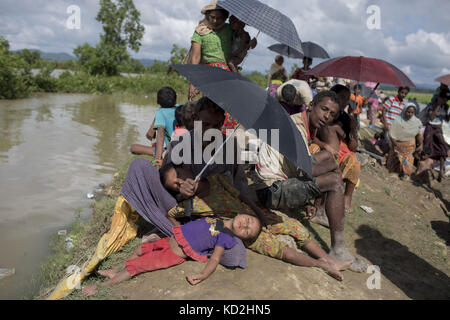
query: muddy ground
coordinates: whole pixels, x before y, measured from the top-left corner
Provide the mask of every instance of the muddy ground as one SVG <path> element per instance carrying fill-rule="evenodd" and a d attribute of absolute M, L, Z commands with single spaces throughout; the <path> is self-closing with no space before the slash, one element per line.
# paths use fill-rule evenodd
<path fill-rule="evenodd" d="M 347 214 L 345 232 L 347 247 L 371 265 L 379 266 L 381 272 L 380 289 L 373 288 L 376 283 L 369 273 L 344 272 L 344 281 L 338 282 L 319 269 L 295 266 L 248 251 L 246 269 L 231 270 L 220 266 L 210 278 L 196 286 L 189 285 L 185 278 L 187 273 L 196 273 L 202 270 L 203 264 L 196 262 L 188 262 L 170 269 L 142 274 L 127 282 L 117 285 L 109 291 L 107 299 L 185 299 L 189 300 L 218 299 L 242 300 L 247 299 L 450 299 L 450 272 L 448 247 L 450 244 L 449 203 L 450 178 L 439 184 L 435 179 L 429 186 L 416 184 L 412 181 L 400 181 L 396 175 L 389 174 L 384 167 L 367 158 L 362 158 L 365 163 L 362 172 L 361 183 L 354 196 L 353 213 Z M 328 229 L 315 224 L 305 224 L 326 251 L 330 242 Z M 359 208 L 362 204 L 374 208 L 374 213 L 368 214 Z M 369 289 L 367 285 L 368 279 L 373 289 Z"/>
<path fill-rule="evenodd" d="M 356 273 L 344 270 L 344 281 L 338 282 L 319 269 L 294 266 L 247 250 L 247 268 L 231 270 L 220 266 L 212 276 L 197 286 L 191 286 L 186 280 L 186 274 L 202 272 L 204 264 L 191 261 L 169 269 L 141 274 L 128 281 L 106 289 L 102 288 L 97 294 L 86 299 L 145 299 L 228 300 L 261 299 L 275 300 L 332 299 L 378 299 L 382 300 L 433 299 L 450 299 L 450 269 L 449 258 L 450 232 L 450 177 L 439 183 L 431 178 L 429 183 L 420 183 L 415 180 L 401 181 L 396 174 L 391 174 L 375 160 L 365 155 L 357 154 L 363 164 L 360 186 L 355 190 L 353 201 L 353 212 L 346 215 L 345 240 L 350 251 L 363 259 L 370 265 L 377 266 L 381 273 L 380 282 L 375 281 L 376 273 Z M 325 251 L 329 251 L 330 238 L 328 228 L 302 221 Z M 123 262 L 140 242 L 138 238 L 125 246 L 123 251 L 108 257 L 98 268 L 105 269 L 119 262 Z M 360 130 L 361 145 L 370 151 L 377 152 L 369 142 L 372 133 Z M 92 230 L 109 230 L 109 221 L 97 217 L 103 229 L 92 226 Z M 120 189 L 119 178 L 111 195 L 111 207 Z M 93 274 L 84 284 L 101 282 L 105 279 Z M 67 299 L 85 299 L 79 290 L 75 290 Z M 361 209 L 361 205 L 370 207 L 375 211 L 369 214 Z M 96 235 L 90 241 L 94 244 L 98 241 Z M 109 216 L 110 209 L 104 211 Z"/>

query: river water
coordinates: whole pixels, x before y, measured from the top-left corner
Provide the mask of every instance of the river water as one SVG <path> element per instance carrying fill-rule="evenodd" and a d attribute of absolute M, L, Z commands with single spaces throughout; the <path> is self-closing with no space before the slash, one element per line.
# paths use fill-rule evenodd
<path fill-rule="evenodd" d="M 8 101 L 0 101 L 0 268 L 15 268 L 15 275 L 0 280 L 0 299 L 19 299 L 30 293 L 32 276 L 37 274 L 41 264 L 50 253 L 48 246 L 51 234 L 66 228 L 75 219 L 76 213 L 80 211 L 83 219 L 87 219 L 91 213 L 90 204 L 94 201 L 87 198 L 87 194 L 101 183 L 109 182 L 114 174 L 130 156 L 129 147 L 134 143 L 148 144 L 145 135 L 157 109 L 153 107 L 122 102 L 110 96 L 61 94 L 45 94 L 22 100 Z"/>

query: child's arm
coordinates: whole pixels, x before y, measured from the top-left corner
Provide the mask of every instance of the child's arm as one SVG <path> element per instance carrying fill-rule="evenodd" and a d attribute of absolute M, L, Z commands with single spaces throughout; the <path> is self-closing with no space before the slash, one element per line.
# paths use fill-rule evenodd
<path fill-rule="evenodd" d="M 193 275 L 187 275 L 187 279 L 190 284 L 195 285 L 199 283 L 209 277 L 216 269 L 222 255 L 224 251 L 224 248 L 219 246 L 215 246 L 213 253 L 210 258 L 202 273 L 201 274 Z"/>
<path fill-rule="evenodd" d="M 156 144 L 156 151 L 155 160 L 160 161 L 162 160 L 162 156 L 164 144 L 165 130 L 163 127 L 158 127 L 157 131 Z"/>
<path fill-rule="evenodd" d="M 155 132 L 154 127 L 155 119 L 153 119 L 153 121 L 146 135 L 147 139 L 151 141 L 154 137 L 155 136 Z"/>

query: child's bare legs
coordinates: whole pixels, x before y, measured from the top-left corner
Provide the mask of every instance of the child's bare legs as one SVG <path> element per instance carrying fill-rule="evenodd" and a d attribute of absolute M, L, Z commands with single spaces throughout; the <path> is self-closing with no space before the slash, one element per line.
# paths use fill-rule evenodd
<path fill-rule="evenodd" d="M 346 183 L 344 197 L 345 208 L 345 212 L 348 213 L 352 212 L 352 204 L 351 206 L 352 201 L 352 197 L 354 190 L 356 186 L 355 184 L 347 180 L 345 181 Z"/>
<path fill-rule="evenodd" d="M 108 278 L 111 279 L 98 285 L 103 286 L 111 286 L 118 283 L 128 280 L 132 277 L 131 276 L 125 267 L 121 272 L 117 273 L 120 266 L 111 269 L 103 270 L 98 271 L 97 273 Z M 87 285 L 82 287 L 82 294 L 86 297 L 93 295 L 97 292 L 97 284 Z M 128 259 L 129 260 L 135 259 L 142 255 L 142 248 L 140 245 L 132 254 Z"/>
<path fill-rule="evenodd" d="M 283 256 L 282 260 L 289 263 L 299 266 L 312 267 L 317 267 L 322 269 L 329 273 L 332 277 L 340 281 L 344 279 L 342 275 L 339 270 L 343 270 L 347 268 L 351 265 L 353 261 L 338 261 L 331 258 L 313 241 L 309 241 L 306 245 L 302 247 L 305 251 L 317 257 L 319 259 L 316 259 L 305 254 L 298 252 L 292 248 L 286 247 L 283 250 Z"/>

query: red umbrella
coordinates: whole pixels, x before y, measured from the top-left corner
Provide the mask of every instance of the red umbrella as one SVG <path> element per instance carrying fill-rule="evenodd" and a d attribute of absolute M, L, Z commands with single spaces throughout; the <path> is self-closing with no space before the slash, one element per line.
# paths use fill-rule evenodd
<path fill-rule="evenodd" d="M 442 76 L 435 79 L 435 81 L 442 83 L 448 86 L 450 86 L 450 74 L 449 74 Z"/>
<path fill-rule="evenodd" d="M 415 87 L 414 83 L 399 69 L 393 65 L 383 60 L 373 58 L 346 56 L 331 59 L 321 63 L 310 70 L 305 74 L 310 75 L 328 77 L 337 77 L 354 80 L 361 82 L 368 82 L 366 81 L 389 84 L 399 86 L 404 86 Z"/>

